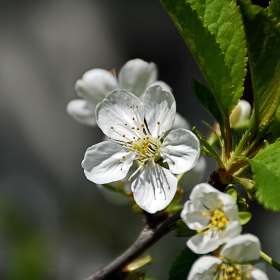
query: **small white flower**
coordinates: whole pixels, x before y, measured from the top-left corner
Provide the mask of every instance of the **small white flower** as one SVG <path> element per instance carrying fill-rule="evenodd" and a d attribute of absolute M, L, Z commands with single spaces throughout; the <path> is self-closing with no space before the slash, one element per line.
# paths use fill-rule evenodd
<path fill-rule="evenodd" d="M 181 213 L 181 217 L 190 229 L 196 230 L 198 233 L 188 240 L 187 245 L 192 251 L 198 254 L 202 254 L 210 252 L 216 249 L 221 245 L 227 242 L 240 234 L 242 228 L 239 219 L 237 206 L 233 199 L 230 195 L 223 193 L 217 190 L 210 185 L 205 183 L 195 185 L 190 195 L 190 200 L 186 202 Z"/>
<path fill-rule="evenodd" d="M 82 165 L 84 169 L 86 177 L 93 182 L 99 184 L 107 183 L 123 179 L 127 174 L 134 160 L 140 163 L 139 168 L 130 176 L 129 180 L 137 173 L 141 171 L 140 175 L 134 180 L 131 187 L 133 192 L 135 201 L 141 208 L 150 213 L 154 213 L 167 207 L 173 198 L 177 188 L 177 178 L 172 174 L 180 174 L 193 168 L 198 160 L 200 152 L 200 144 L 198 139 L 192 132 L 185 129 L 176 129 L 167 134 L 173 125 L 176 112 L 176 105 L 172 93 L 167 90 L 163 90 L 161 86 L 156 85 L 148 88 L 144 94 L 143 99 L 143 103 L 133 94 L 124 90 L 116 90 L 108 94 L 104 100 L 97 105 L 96 111 L 97 123 L 103 132 L 112 141 L 106 141 L 90 147 L 86 152 Z M 169 169 L 166 169 L 157 163 L 167 162 Z"/>
<path fill-rule="evenodd" d="M 261 249 L 259 240 L 256 236 L 249 234 L 241 235 L 233 239 L 222 248 L 219 257 L 209 256 L 204 256 L 198 259 L 193 265 L 188 276 L 187 280 L 249 280 L 247 279 L 256 280 L 268 280 L 267 275 L 261 270 L 252 266 L 251 262 L 259 259 L 260 255 L 260 249 Z"/>
<path fill-rule="evenodd" d="M 75 87 L 77 93 L 82 99 L 71 100 L 67 106 L 67 112 L 76 120 L 83 124 L 94 126 L 96 125 L 95 109 L 97 104 L 103 100 L 108 93 L 116 89 L 124 89 L 135 94 L 135 95 L 139 97 L 143 94 L 147 87 L 153 84 L 158 84 L 169 90 L 171 88 L 165 83 L 161 81 L 157 81 L 158 73 L 157 66 L 153 63 L 149 63 L 139 59 L 134 59 L 127 62 L 121 69 L 119 73 L 118 80 L 114 71 L 109 71 L 97 68 L 87 71 L 82 78 L 77 81 Z"/>

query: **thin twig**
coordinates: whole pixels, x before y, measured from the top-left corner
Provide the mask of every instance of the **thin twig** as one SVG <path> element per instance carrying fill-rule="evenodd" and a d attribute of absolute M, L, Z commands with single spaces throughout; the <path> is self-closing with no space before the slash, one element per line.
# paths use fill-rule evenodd
<path fill-rule="evenodd" d="M 84 280 L 99 280 L 104 279 L 108 280 L 114 279 L 118 279 L 117 275 L 125 266 L 138 257 L 146 250 L 150 247 L 170 231 L 169 226 L 170 225 L 180 219 L 180 210 L 178 212 L 166 220 L 160 225 L 154 229 L 147 227 L 144 228 L 136 240 L 131 247 L 130 247 L 122 254 L 116 259 L 105 267 L 96 273 Z"/>

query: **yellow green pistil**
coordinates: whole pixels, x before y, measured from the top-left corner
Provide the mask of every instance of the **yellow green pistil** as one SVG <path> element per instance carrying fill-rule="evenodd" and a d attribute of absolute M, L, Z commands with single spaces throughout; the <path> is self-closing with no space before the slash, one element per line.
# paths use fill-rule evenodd
<path fill-rule="evenodd" d="M 223 263 L 219 265 L 218 272 L 218 280 L 241 280 L 245 278 L 246 279 L 252 279 L 251 272 L 249 272 L 253 269 L 252 265 L 242 265 L 223 262 Z"/>
<path fill-rule="evenodd" d="M 202 212 L 202 214 L 205 218 L 206 217 L 210 214 L 210 220 L 207 226 L 204 230 L 200 229 L 197 230 L 197 232 L 202 232 L 202 231 L 206 234 L 207 234 L 209 230 L 214 231 L 221 231 L 225 229 L 228 223 L 228 219 L 224 212 L 221 208 L 213 210 L 209 209 L 208 211 L 210 212 Z"/>
<path fill-rule="evenodd" d="M 130 146 L 130 150 L 134 150 L 136 154 L 136 156 L 138 160 L 143 162 L 144 161 L 150 160 L 154 162 L 156 162 L 159 158 L 160 160 L 160 154 L 159 150 L 162 144 L 160 140 L 151 136 L 146 136 L 144 137 L 139 139 L 131 144 L 126 145 L 126 146 Z"/>

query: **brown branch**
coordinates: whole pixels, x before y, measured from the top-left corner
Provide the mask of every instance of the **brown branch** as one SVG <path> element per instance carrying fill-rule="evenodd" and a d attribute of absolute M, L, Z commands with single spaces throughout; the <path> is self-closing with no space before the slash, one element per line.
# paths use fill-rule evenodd
<path fill-rule="evenodd" d="M 169 218 L 164 221 L 164 222 L 154 229 L 150 227 L 145 226 L 145 227 L 131 247 L 130 247 L 122 254 L 116 259 L 105 267 L 96 273 L 84 280 L 102 280 L 100 279 L 112 280 L 121 279 L 117 275 L 125 266 L 138 257 L 146 250 L 154 244 L 165 235 L 170 232 L 169 225 L 170 225 L 180 219 L 180 215 L 181 211 L 179 211 Z"/>

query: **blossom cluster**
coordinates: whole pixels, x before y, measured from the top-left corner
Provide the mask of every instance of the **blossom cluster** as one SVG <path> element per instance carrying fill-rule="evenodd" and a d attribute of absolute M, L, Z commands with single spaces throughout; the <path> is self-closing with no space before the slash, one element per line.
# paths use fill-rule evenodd
<path fill-rule="evenodd" d="M 196 135 L 184 127 L 184 121 L 176 112 L 176 103 L 170 87 L 165 83 L 156 79 L 158 75 L 156 65 L 139 59 L 135 59 L 127 62 L 122 68 L 117 79 L 115 72 L 102 69 L 94 69 L 85 73 L 82 78 L 76 82 L 76 90 L 81 99 L 71 101 L 67 107 L 67 111 L 75 119 L 84 124 L 93 126 L 97 125 L 108 138 L 106 141 L 94 145 L 87 149 L 82 165 L 86 178 L 98 185 L 116 182 L 123 182 L 125 177 L 130 184 L 134 199 L 138 206 L 147 212 L 153 214 L 166 208 L 172 201 L 177 189 L 178 181 L 176 176 L 191 171 L 196 165 L 200 156 L 200 143 Z M 230 195 L 219 191 L 208 184 L 202 183 L 195 186 L 181 212 L 181 217 L 188 227 L 198 232 L 188 240 L 187 245 L 195 254 L 211 254 L 199 258 L 193 265 L 187 279 L 192 280 L 200 280 L 207 279 L 228 280 L 233 279 L 240 280 L 249 279 L 264 280 L 268 279 L 265 273 L 252 266 L 251 262 L 260 258 L 260 243 L 257 237 L 250 234 L 241 235 L 242 228 L 239 217 L 237 204 Z M 249 112 L 247 104 L 243 102 L 238 105 L 230 119 L 232 128 L 243 122 L 249 117 L 243 111 Z"/>
<path fill-rule="evenodd" d="M 242 229 L 238 214 L 238 208 L 234 200 L 231 195 L 221 192 L 206 183 L 202 183 L 195 186 L 190 195 L 190 199 L 185 203 L 180 216 L 189 228 L 194 230 L 198 233 L 188 240 L 187 245 L 191 250 L 197 254 L 203 254 L 212 253 L 212 255 L 207 255 L 198 259 L 193 265 L 187 279 L 192 280 L 214 279 L 221 280 L 243 280 L 247 279 L 264 280 L 268 279 L 265 273 L 259 269 L 252 266 L 251 262 L 259 259 L 261 249 L 259 239 L 255 236 L 251 234 L 246 234 L 240 235 Z"/>

